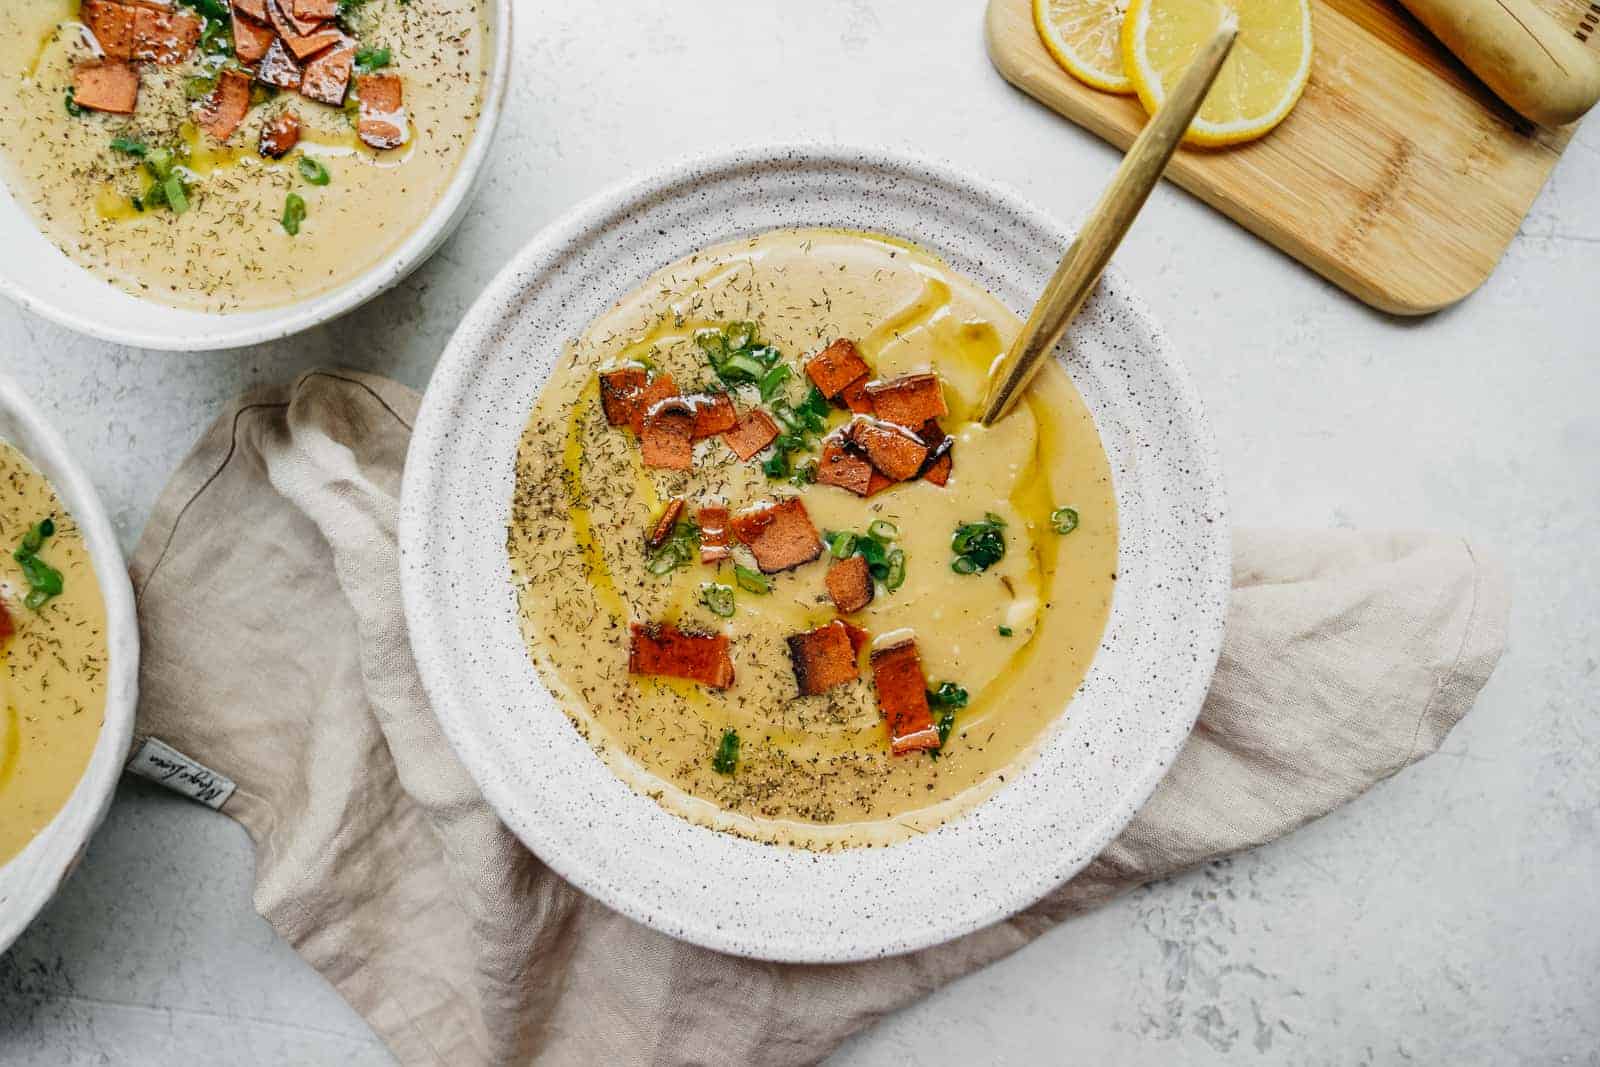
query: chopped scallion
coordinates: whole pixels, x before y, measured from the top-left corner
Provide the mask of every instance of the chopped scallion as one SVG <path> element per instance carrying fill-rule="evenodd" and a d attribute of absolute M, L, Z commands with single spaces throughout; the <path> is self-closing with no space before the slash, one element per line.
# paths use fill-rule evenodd
<path fill-rule="evenodd" d="M 330 174 L 326 167 L 315 158 L 302 154 L 298 160 L 298 170 L 304 180 L 315 186 L 327 186 L 330 181 Z"/>
<path fill-rule="evenodd" d="M 760 571 L 745 567 L 736 563 L 734 567 L 735 579 L 738 587 L 748 592 L 759 594 L 766 594 L 771 592 L 771 579 Z"/>
<path fill-rule="evenodd" d="M 733 616 L 735 609 L 735 593 L 733 588 L 719 583 L 704 583 L 701 587 L 700 599 L 702 604 L 715 615 L 724 618 Z"/>
<path fill-rule="evenodd" d="M 300 228 L 306 217 L 306 206 L 302 197 L 295 193 L 291 192 L 286 197 L 284 210 L 280 221 L 283 228 L 289 235 L 294 236 L 298 235 Z"/>
<path fill-rule="evenodd" d="M 740 753 L 740 739 L 737 731 L 732 728 L 726 728 L 712 758 L 712 767 L 718 774 L 729 775 L 735 773 Z"/>
<path fill-rule="evenodd" d="M 1050 518 L 1051 524 L 1056 533 L 1063 535 L 1070 534 L 1079 526 L 1079 514 L 1073 507 L 1063 506 L 1052 511 Z"/>

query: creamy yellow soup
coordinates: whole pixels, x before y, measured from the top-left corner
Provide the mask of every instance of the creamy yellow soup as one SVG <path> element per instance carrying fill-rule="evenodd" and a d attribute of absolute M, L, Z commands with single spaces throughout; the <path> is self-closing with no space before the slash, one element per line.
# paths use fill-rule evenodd
<path fill-rule="evenodd" d="M 82 535 L 47 480 L 19 451 L 0 441 L 0 601 L 7 621 L 0 628 L 10 634 L 0 641 L 0 866 L 16 855 L 53 819 L 74 791 L 98 739 L 104 716 L 107 655 L 105 608 Z M 60 593 L 29 607 L 28 598 L 35 587 L 15 554 L 33 528 L 48 518 L 54 531 L 43 537 L 33 556 L 60 577 Z"/>
<path fill-rule="evenodd" d="M 241 125 L 221 144 L 196 124 L 203 93 L 219 69 L 240 66 L 223 39 L 213 54 L 199 48 L 179 65 L 138 64 L 140 89 L 134 114 L 69 113 L 66 95 L 76 66 L 97 56 L 75 0 L 5 0 L 0 5 L 0 156 L 11 195 L 28 210 L 47 237 L 79 265 L 134 295 L 171 305 L 215 312 L 261 309 L 310 298 L 348 283 L 392 253 L 443 196 L 467 148 L 477 122 L 490 52 L 481 0 L 361 0 L 346 21 L 362 48 L 389 51 L 383 71 L 401 77 L 408 143 L 388 151 L 370 148 L 357 137 L 355 97 L 344 107 L 329 106 L 287 89 L 272 93 L 257 84 L 253 103 Z M 155 150 L 172 153 L 174 171 L 185 184 L 186 211 L 150 201 L 154 177 L 147 163 Z M 300 144 L 280 160 L 258 152 L 262 128 L 288 112 L 301 124 Z M 291 195 L 302 201 L 304 218 L 286 229 Z M 142 158 L 111 147 L 118 137 L 149 150 Z"/>
<path fill-rule="evenodd" d="M 602 316 L 568 348 L 537 402 L 521 442 L 508 544 L 530 656 L 578 728 L 617 775 L 679 816 L 761 841 L 818 849 L 886 843 L 929 830 L 981 801 L 1027 757 L 1068 705 L 1099 644 L 1115 584 L 1117 526 L 1110 471 L 1091 416 L 1060 366 L 1046 365 L 1014 413 L 989 430 L 976 422 L 989 367 L 1021 325 L 997 300 L 926 252 L 887 237 L 826 230 L 785 230 L 717 246 L 665 268 Z M 689 472 L 646 468 L 633 433 L 608 424 L 599 401 L 598 374 L 637 363 L 671 374 L 685 394 L 714 379 L 695 333 L 750 319 L 793 370 L 786 399 L 803 403 L 806 359 L 840 337 L 854 340 L 879 381 L 930 369 L 940 377 L 950 413 L 939 421 L 954 440 L 948 485 L 909 480 L 865 499 L 835 486 L 772 478 L 761 466 L 771 449 L 744 463 L 718 438 L 699 442 Z M 643 535 L 668 498 L 685 497 L 689 519 L 699 504 L 722 502 L 733 509 L 797 495 L 820 532 L 894 530 L 888 545 L 904 553 L 904 582 L 847 619 L 877 639 L 914 634 L 929 689 L 951 682 L 968 693 L 939 752 L 893 755 L 864 648 L 858 678 L 816 696 L 800 696 L 786 638 L 838 617 L 824 585 L 829 557 L 770 576 L 770 593 L 751 592 L 736 580 L 732 565 L 755 566 L 743 547 L 728 562 L 653 573 Z M 729 637 L 736 678 L 729 689 L 629 674 L 629 623 L 658 623 Z M 1005 556 L 977 573 L 956 573 L 955 530 L 988 514 L 1004 521 Z M 707 583 L 734 589 L 731 616 L 724 617 L 705 599 Z M 1077 528 L 1058 534 L 1050 517 L 1065 505 L 1077 511 Z M 733 390 L 740 411 L 765 405 L 755 387 Z M 731 729 L 739 738 L 737 763 L 728 774 L 722 740 Z M 815 456 L 799 451 L 790 457 L 795 470 Z"/>

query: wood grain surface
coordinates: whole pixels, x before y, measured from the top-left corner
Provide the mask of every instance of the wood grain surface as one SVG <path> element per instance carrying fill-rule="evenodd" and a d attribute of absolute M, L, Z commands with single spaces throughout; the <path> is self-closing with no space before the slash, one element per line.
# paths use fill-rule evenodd
<path fill-rule="evenodd" d="M 1506 249 L 1574 131 L 1536 128 L 1496 99 L 1398 4 L 1379 0 L 1311 0 L 1316 53 L 1308 86 L 1298 107 L 1278 129 L 1257 142 L 1226 149 L 1181 149 L 1166 172 L 1179 185 L 1360 299 L 1383 310 L 1402 315 L 1425 314 L 1459 301 L 1484 282 Z M 1129 146 L 1147 117 L 1135 98 L 1103 93 L 1076 81 L 1056 64 L 1038 40 L 1029 0 L 990 0 L 985 30 L 991 59 L 1007 81 L 1119 148 Z M 1586 0 L 1540 0 L 1593 49 L 1600 37 L 1600 5 Z"/>

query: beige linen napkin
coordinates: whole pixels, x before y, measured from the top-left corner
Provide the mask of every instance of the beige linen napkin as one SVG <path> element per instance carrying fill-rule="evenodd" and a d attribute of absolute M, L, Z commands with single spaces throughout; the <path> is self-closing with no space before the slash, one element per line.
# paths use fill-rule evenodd
<path fill-rule="evenodd" d="M 225 412 L 175 474 L 157 506 L 132 563 L 144 638 L 140 740 L 155 736 L 238 784 L 222 810 L 244 824 L 257 843 L 256 907 L 360 1011 L 404 1063 L 808 1063 L 823 1057 L 849 1034 L 933 988 L 1015 950 L 1054 924 L 1140 884 L 1273 839 L 1333 809 L 1436 749 L 1487 679 L 1502 650 L 1508 599 L 1501 576 L 1459 539 L 1423 534 L 1239 532 L 1234 597 L 1217 677 L 1199 723 L 1173 769 L 1125 833 L 1079 876 L 1021 915 L 955 942 L 910 956 L 851 966 L 785 966 L 736 959 L 674 941 L 620 916 L 565 884 L 503 829 L 442 737 L 412 663 L 397 584 L 396 501 L 417 395 L 387 379 L 329 370 L 247 395 Z"/>

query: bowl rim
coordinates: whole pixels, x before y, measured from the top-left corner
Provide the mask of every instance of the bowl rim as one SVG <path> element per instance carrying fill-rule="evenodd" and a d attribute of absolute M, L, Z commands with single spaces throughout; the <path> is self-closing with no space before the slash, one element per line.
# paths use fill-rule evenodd
<path fill-rule="evenodd" d="M 421 545 L 428 520 L 418 505 L 437 481 L 414 457 L 450 436 L 452 401 L 432 386 L 465 359 L 468 340 L 518 299 L 526 277 L 539 277 L 562 250 L 607 219 L 625 219 L 696 178 L 707 181 L 731 170 L 769 163 L 901 168 L 919 177 L 962 186 L 1060 237 L 1065 249 L 1074 232 L 1005 184 L 973 175 L 947 162 L 896 149 L 817 141 L 759 143 L 712 154 L 684 155 L 637 178 L 621 181 L 583 200 L 537 234 L 484 289 L 459 324 L 438 363 L 416 419 L 402 489 L 400 532 L 402 593 L 413 647 L 430 701 L 440 707 L 431 662 L 441 653 L 427 624 L 435 613 L 422 598 L 426 562 L 413 546 Z M 937 945 L 1009 917 L 1076 873 L 1106 846 L 1144 804 L 1176 759 L 1208 692 L 1217 657 L 1201 655 L 1190 683 L 1174 693 L 1173 706 L 1183 708 L 1184 726 L 1149 747 L 1140 775 L 1129 774 L 1119 800 L 1082 835 L 1094 844 L 1087 858 L 1043 863 L 1029 877 L 1008 882 L 1003 909 L 929 927 L 928 933 L 869 942 L 858 936 L 840 943 L 753 941 L 708 919 L 697 919 L 699 926 L 666 927 L 658 905 L 636 886 L 629 891 L 594 874 L 577 857 L 549 847 L 531 831 L 538 818 L 519 818 L 516 793 L 504 782 L 479 779 L 465 750 L 472 741 L 452 716 L 438 715 L 444 734 L 504 824 L 561 877 L 613 909 L 676 938 L 729 954 L 782 962 L 835 963 L 885 957 Z M 1231 579 L 1231 540 L 1221 466 L 1210 424 L 1186 369 L 1142 299 L 1112 267 L 1105 280 L 1158 350 L 1176 400 L 1194 432 L 1195 476 L 1207 486 L 1208 516 L 1213 516 L 1201 582 L 1216 594 L 1209 626 L 1196 630 L 1197 644 L 1219 648 Z M 666 262 L 662 261 L 619 289 L 613 300 Z M 815 855 L 824 863 L 848 852 Z"/>
<path fill-rule="evenodd" d="M 94 485 L 65 442 L 24 389 L 10 375 L 0 371 L 0 407 L 21 427 L 28 440 L 10 442 L 48 478 L 83 534 L 104 600 L 109 665 L 102 727 L 88 764 L 68 800 L 34 842 L 47 835 L 63 835 L 36 869 L 43 877 L 29 878 L 20 894 L 8 898 L 0 912 L 0 954 L 13 944 L 49 902 L 75 866 L 110 807 L 131 746 L 137 708 L 140 635 L 133 590 L 118 540 Z M 5 865 L 6 869 L 26 858 L 32 844 Z M 89 799 L 75 808 L 87 789 Z"/>
<path fill-rule="evenodd" d="M 32 313 L 81 334 L 114 344 L 159 351 L 208 351 L 233 349 L 278 340 L 309 330 L 348 313 L 401 282 L 434 252 L 452 231 L 476 186 L 499 125 L 510 80 L 514 0 L 488 0 L 494 13 L 493 52 L 481 108 L 471 141 L 442 197 L 394 251 L 339 288 L 306 300 L 269 309 L 275 315 L 249 326 L 228 326 L 228 319 L 251 313 L 215 313 L 176 308 L 128 292 L 129 298 L 152 306 L 192 313 L 199 328 L 182 334 L 107 326 L 94 315 L 92 302 L 81 312 L 0 274 L 0 294 Z M 83 269 L 83 276 L 120 293 L 125 292 Z"/>

